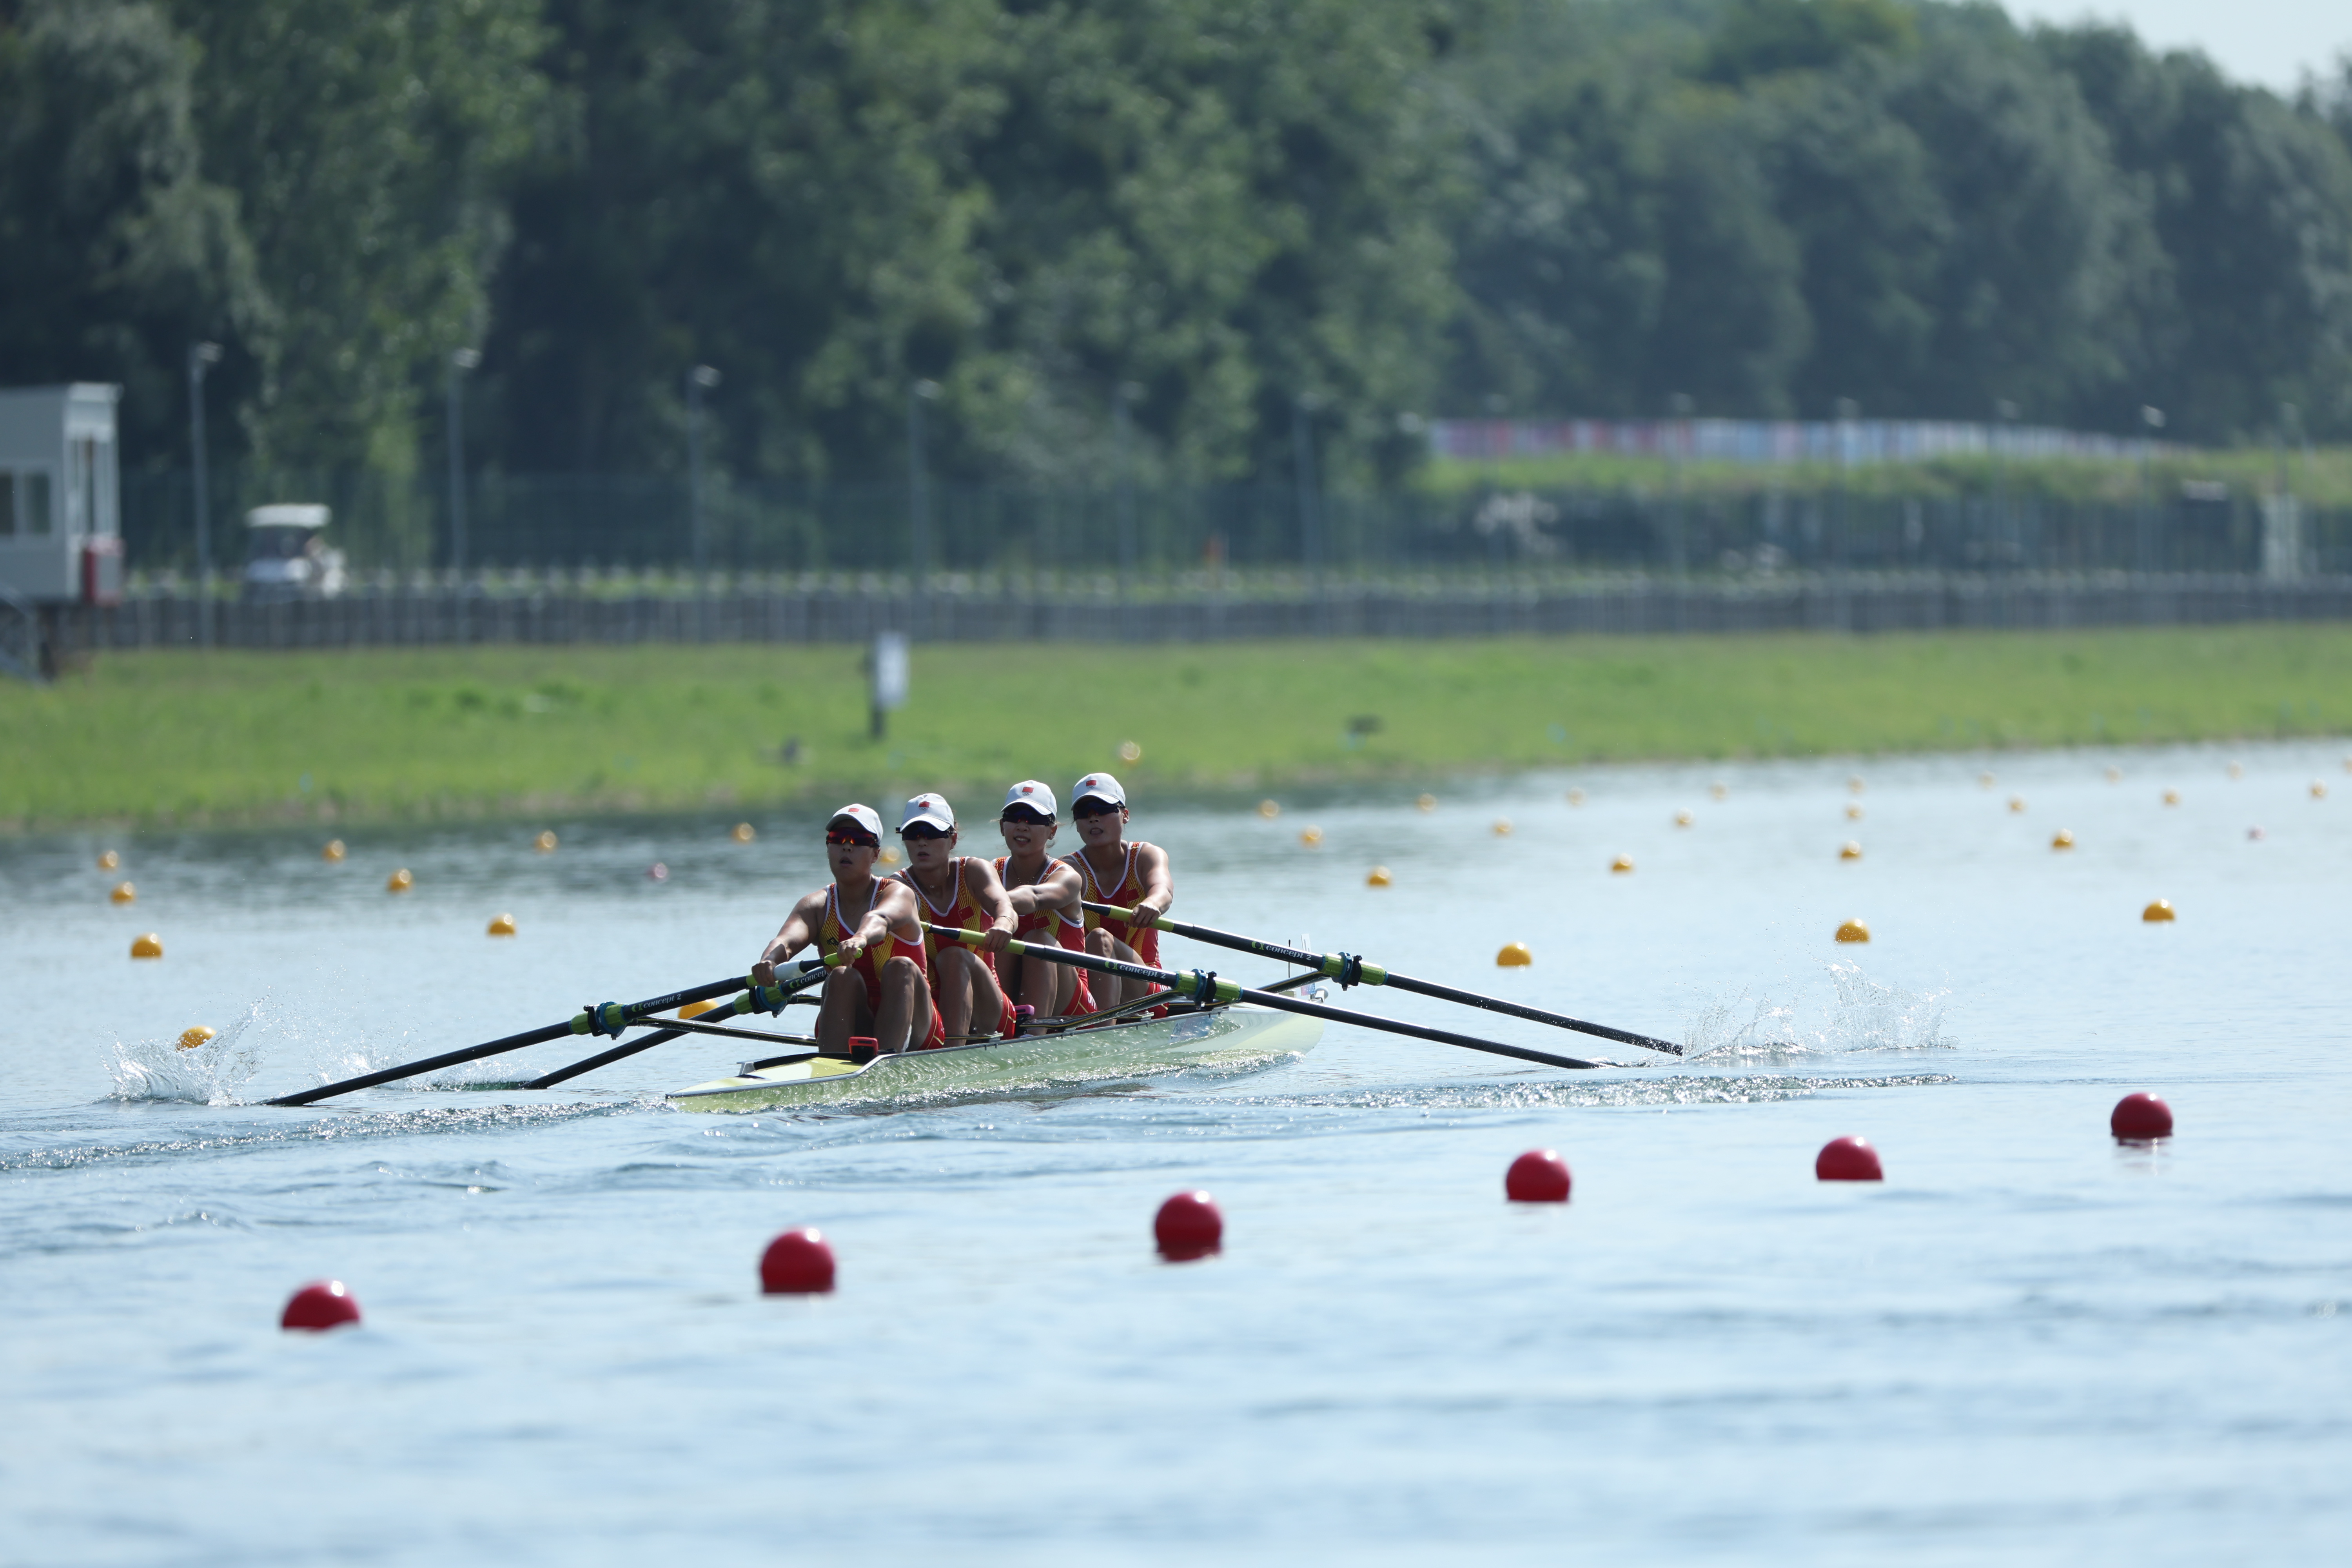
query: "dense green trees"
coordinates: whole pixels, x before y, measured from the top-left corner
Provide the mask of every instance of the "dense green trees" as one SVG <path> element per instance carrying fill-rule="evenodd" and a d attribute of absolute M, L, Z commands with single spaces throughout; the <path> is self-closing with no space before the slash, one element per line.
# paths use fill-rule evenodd
<path fill-rule="evenodd" d="M 2286 101 L 2105 27 L 2021 31 L 1990 5 L 1831 0 L 0 0 L 0 381 L 122 379 L 133 459 L 173 461 L 186 342 L 224 342 L 222 443 L 274 464 L 408 472 L 438 451 L 438 392 L 451 350 L 476 345 L 474 455 L 509 469 L 643 471 L 677 463 L 685 371 L 713 363 L 716 459 L 740 475 L 869 477 L 899 471 L 909 385 L 934 381 L 933 459 L 950 471 L 1084 482 L 1109 472 L 1115 402 L 1127 397 L 1147 469 L 1193 479 L 1285 474 L 1303 417 L 1337 484 L 1377 482 L 1410 464 L 1415 414 L 1662 414 L 1679 395 L 1706 414 L 1822 416 L 1842 397 L 1881 415 L 1984 418 L 2007 401 L 2032 420 L 2126 429 L 2153 402 L 2192 440 L 2262 436 L 2292 402 L 2315 435 L 2352 435 L 2352 77 Z"/>

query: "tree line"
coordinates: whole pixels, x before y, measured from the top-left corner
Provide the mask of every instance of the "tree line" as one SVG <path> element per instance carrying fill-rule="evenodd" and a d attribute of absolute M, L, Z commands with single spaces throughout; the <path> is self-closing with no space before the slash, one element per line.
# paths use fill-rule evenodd
<path fill-rule="evenodd" d="M 1413 467 L 1431 416 L 1703 416 L 1995 418 L 2127 431 L 2157 405 L 2176 438 L 2220 444 L 2269 437 L 2292 405 L 2299 436 L 2352 437 L 2352 67 L 2289 98 L 2230 81 L 2199 54 L 2157 54 L 2117 27 L 2020 28 L 1994 5 L 1827 0 L 0 0 L 0 382 L 121 381 L 128 461 L 184 463 L 188 344 L 224 345 L 209 384 L 220 460 L 404 475 L 440 461 L 445 385 L 462 373 L 473 459 L 513 472 L 662 472 L 682 463 L 689 371 L 707 363 L 711 460 L 744 477 L 866 479 L 904 471 L 912 388 L 925 387 L 929 459 L 942 473 L 1056 483 L 1099 483 L 1120 466 L 1185 483 L 1289 476 L 1305 437 L 1332 486 L 1392 483 Z"/>

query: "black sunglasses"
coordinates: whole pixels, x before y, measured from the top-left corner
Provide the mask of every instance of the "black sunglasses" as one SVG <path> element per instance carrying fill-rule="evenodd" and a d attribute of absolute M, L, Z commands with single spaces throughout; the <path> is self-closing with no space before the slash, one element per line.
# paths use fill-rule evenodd
<path fill-rule="evenodd" d="M 1119 805 L 1095 799 L 1073 807 L 1074 818 L 1091 818 L 1112 815 L 1122 809 Z"/>
<path fill-rule="evenodd" d="M 830 846 L 845 846 L 878 847 L 879 842 L 877 837 L 860 831 L 828 830 L 825 836 L 825 843 Z"/>
<path fill-rule="evenodd" d="M 1033 807 L 1023 805 L 1006 809 L 999 819 L 1003 822 L 1036 826 L 1050 826 L 1055 821 L 1055 817 L 1038 811 Z"/>
<path fill-rule="evenodd" d="M 901 829 L 900 836 L 903 839 L 923 841 L 943 839 L 950 837 L 950 833 L 929 824 L 916 824 Z"/>

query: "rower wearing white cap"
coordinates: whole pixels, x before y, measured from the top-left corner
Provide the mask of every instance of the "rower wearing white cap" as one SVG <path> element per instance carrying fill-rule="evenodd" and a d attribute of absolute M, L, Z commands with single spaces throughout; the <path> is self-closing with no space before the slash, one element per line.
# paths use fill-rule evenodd
<path fill-rule="evenodd" d="M 1010 787 L 999 820 L 1008 854 L 993 863 L 1019 921 L 1013 935 L 1025 942 L 1053 939 L 1066 950 L 1086 950 L 1086 921 L 1080 905 L 1084 884 L 1079 871 L 1048 853 L 1057 828 L 1058 806 L 1053 791 L 1041 781 L 1025 780 Z M 1002 951 L 1005 939 L 992 936 L 1000 978 L 1006 990 L 1041 1018 L 1081 1016 L 1095 1010 L 1087 972 L 1067 964 L 1028 962 Z"/>
<path fill-rule="evenodd" d="M 825 845 L 834 881 L 801 899 L 751 970 L 751 979 L 761 986 L 776 984 L 774 965 L 814 942 L 827 958 L 840 953 L 850 961 L 827 976 L 815 1033 L 821 1053 L 847 1057 L 852 1037 L 871 1037 L 884 1052 L 902 1051 L 916 1040 L 928 1049 L 944 1044 L 944 1031 L 926 978 L 926 957 L 914 895 L 904 884 L 871 875 L 880 849 L 880 820 L 870 807 L 854 803 L 836 811 L 826 826 Z"/>
<path fill-rule="evenodd" d="M 927 792 L 907 801 L 900 833 L 909 865 L 896 877 L 915 894 L 925 923 L 951 931 L 982 930 L 1010 937 L 1017 925 L 1014 910 L 989 859 L 954 855 L 958 831 L 952 808 L 942 795 Z M 929 930 L 923 933 L 932 994 L 949 1042 L 961 1044 L 974 1037 L 974 1022 L 985 1019 L 991 1031 L 1008 1039 L 1017 1032 L 1017 1018 L 994 968 L 996 955 L 950 942 L 943 946 Z"/>
<path fill-rule="evenodd" d="M 1169 858 L 1161 848 L 1142 841 L 1124 842 L 1123 830 L 1130 816 L 1122 785 L 1108 773 L 1094 773 L 1080 779 L 1075 790 L 1071 813 L 1085 847 L 1063 859 L 1082 874 L 1086 900 L 1139 911 L 1143 918 L 1134 923 L 1086 911 L 1087 951 L 1100 956 L 1159 967 L 1158 932 L 1150 919 L 1165 913 L 1174 900 Z M 1105 1007 L 1125 1006 L 1161 988 L 1143 981 L 1104 974 L 1096 981 L 1097 1001 Z"/>

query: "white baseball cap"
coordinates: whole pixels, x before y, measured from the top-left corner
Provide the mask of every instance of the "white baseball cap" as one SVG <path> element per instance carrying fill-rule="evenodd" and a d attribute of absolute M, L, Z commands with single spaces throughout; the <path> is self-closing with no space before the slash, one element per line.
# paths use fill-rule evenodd
<path fill-rule="evenodd" d="M 838 809 L 828 820 L 827 826 L 845 819 L 849 820 L 879 841 L 882 830 L 878 816 L 873 809 L 864 805 L 852 803 Z"/>
<path fill-rule="evenodd" d="M 1003 809 L 1008 810 L 1015 805 L 1027 805 L 1051 820 L 1058 817 L 1058 808 L 1055 795 L 1049 786 L 1038 780 L 1026 780 L 1013 785 L 1008 791 Z"/>
<path fill-rule="evenodd" d="M 1115 805 L 1124 806 L 1127 803 L 1123 788 L 1115 777 L 1106 773 L 1095 773 L 1082 777 L 1074 790 L 1073 802 L 1074 812 L 1080 803 L 1091 798 L 1100 799 Z"/>
<path fill-rule="evenodd" d="M 908 800 L 899 831 L 903 835 L 908 828 L 919 823 L 929 824 L 944 833 L 956 831 L 957 826 L 952 808 L 943 796 L 934 793 L 924 793 Z"/>

